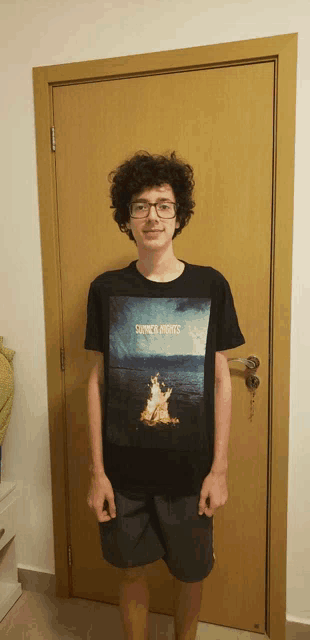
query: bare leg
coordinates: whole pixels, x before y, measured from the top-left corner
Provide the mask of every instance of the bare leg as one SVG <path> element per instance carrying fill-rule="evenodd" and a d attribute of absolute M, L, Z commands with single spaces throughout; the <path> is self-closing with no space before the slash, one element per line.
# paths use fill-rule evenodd
<path fill-rule="evenodd" d="M 175 640 L 195 640 L 198 625 L 198 621 L 201 603 L 203 581 L 192 583 L 186 583 L 175 578 L 174 588 L 175 590 Z"/>
<path fill-rule="evenodd" d="M 149 588 L 144 567 L 136 567 L 129 569 L 123 569 L 124 577 L 120 587 L 120 612 L 126 640 L 148 640 L 148 620 L 149 598 Z"/>

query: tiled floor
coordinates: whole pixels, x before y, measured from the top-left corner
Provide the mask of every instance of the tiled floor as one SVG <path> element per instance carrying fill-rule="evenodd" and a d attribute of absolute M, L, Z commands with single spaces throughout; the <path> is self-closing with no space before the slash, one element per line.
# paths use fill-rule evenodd
<path fill-rule="evenodd" d="M 30 591 L 23 591 L 21 596 L 0 624 L 0 635 L 3 640 L 72 640 L 124 640 L 119 611 L 117 606 L 77 598 L 65 599 Z M 262 640 L 265 636 L 259 634 L 229 629 L 199 622 L 196 640 Z M 149 628 L 150 640 L 174 640 L 174 625 L 172 616 L 149 613 Z M 287 635 L 287 640 L 306 640 L 310 635 Z"/>

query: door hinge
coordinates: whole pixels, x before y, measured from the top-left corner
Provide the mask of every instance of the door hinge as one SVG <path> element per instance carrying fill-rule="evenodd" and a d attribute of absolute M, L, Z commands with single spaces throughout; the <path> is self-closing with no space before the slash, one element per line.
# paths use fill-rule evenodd
<path fill-rule="evenodd" d="M 51 149 L 54 153 L 56 150 L 56 145 L 55 132 L 55 128 L 53 125 L 51 128 Z"/>
<path fill-rule="evenodd" d="M 64 348 L 61 348 L 60 351 L 60 359 L 61 371 L 65 371 L 65 352 Z"/>
<path fill-rule="evenodd" d="M 72 549 L 71 545 L 68 545 L 68 564 L 71 568 L 72 564 Z"/>

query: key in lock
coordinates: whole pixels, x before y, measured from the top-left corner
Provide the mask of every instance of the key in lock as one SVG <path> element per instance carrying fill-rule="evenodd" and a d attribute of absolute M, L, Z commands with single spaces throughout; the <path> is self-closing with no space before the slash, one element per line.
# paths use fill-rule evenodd
<path fill-rule="evenodd" d="M 254 374 L 250 373 L 247 377 L 246 379 L 246 383 L 247 387 L 251 390 L 255 390 L 259 387 L 260 383 L 260 381 L 259 377 Z"/>

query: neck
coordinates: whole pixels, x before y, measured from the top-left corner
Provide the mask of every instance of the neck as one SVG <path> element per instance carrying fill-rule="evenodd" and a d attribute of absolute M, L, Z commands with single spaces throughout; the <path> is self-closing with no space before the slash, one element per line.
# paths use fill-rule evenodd
<path fill-rule="evenodd" d="M 172 246 L 163 253 L 155 251 L 154 252 L 139 250 L 139 257 L 135 267 L 146 277 L 152 276 L 164 279 L 165 276 L 178 275 L 183 271 L 184 267 L 183 262 L 179 261 L 174 254 Z"/>

